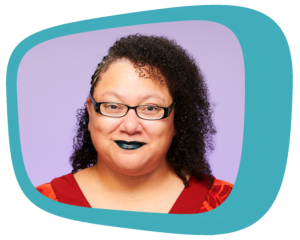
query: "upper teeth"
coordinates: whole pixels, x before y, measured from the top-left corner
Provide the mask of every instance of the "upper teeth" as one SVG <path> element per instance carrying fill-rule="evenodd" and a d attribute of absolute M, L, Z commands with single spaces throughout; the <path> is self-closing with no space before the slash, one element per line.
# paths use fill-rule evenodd
<path fill-rule="evenodd" d="M 128 144 L 124 144 L 125 148 L 126 147 L 132 148 L 133 146 Z"/>

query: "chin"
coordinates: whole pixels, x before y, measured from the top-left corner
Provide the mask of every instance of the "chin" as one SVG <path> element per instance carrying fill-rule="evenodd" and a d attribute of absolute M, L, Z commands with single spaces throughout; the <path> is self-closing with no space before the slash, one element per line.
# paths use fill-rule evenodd
<path fill-rule="evenodd" d="M 117 167 L 116 172 L 118 172 L 118 173 L 123 175 L 126 176 L 134 177 L 143 175 L 147 173 L 147 171 L 145 171 L 145 169 L 130 167 L 125 167 L 127 166 L 121 167 L 123 166 L 118 166 L 118 169 Z"/>
<path fill-rule="evenodd" d="M 149 167 L 147 163 L 143 163 L 139 160 L 142 158 L 136 158 L 132 156 L 129 157 L 123 156 L 123 158 L 118 158 L 118 159 L 117 163 L 116 161 L 114 162 L 115 166 L 114 169 L 118 172 L 124 175 L 131 176 L 137 176 L 142 175 L 148 172 L 149 172 Z M 122 159 L 121 161 L 119 160 Z"/>

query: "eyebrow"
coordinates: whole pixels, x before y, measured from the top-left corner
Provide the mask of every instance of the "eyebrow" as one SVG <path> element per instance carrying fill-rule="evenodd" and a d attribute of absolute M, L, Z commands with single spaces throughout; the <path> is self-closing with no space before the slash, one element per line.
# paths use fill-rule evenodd
<path fill-rule="evenodd" d="M 141 99 L 142 101 L 150 98 L 157 98 L 161 100 L 165 103 L 166 103 L 165 99 L 164 99 L 158 95 L 156 94 L 150 94 L 143 96 Z M 99 95 L 102 97 L 107 95 L 111 95 L 115 96 L 119 99 L 120 99 L 124 98 L 120 95 L 116 93 L 111 91 L 108 91 L 104 93 L 105 94 Z"/>

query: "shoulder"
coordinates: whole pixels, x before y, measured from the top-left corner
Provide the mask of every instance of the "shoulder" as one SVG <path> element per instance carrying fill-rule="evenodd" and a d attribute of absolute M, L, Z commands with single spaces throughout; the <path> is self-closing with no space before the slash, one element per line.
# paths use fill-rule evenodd
<path fill-rule="evenodd" d="M 66 191 L 70 186 L 74 185 L 74 179 L 73 174 L 69 173 L 69 174 L 64 175 L 53 179 L 50 183 L 46 183 L 38 186 L 36 188 L 40 193 L 49 198 L 53 200 L 58 201 L 57 196 L 57 190 L 59 190 Z"/>
<path fill-rule="evenodd" d="M 37 190 L 45 196 L 55 201 L 71 205 L 79 206 L 84 207 L 90 207 L 90 206 L 77 183 L 72 173 L 70 173 L 57 178 L 55 178 L 49 183 L 44 184 L 37 187 L 36 188 Z"/>
<path fill-rule="evenodd" d="M 54 191 L 52 187 L 51 183 L 45 183 L 47 184 L 43 184 L 35 188 L 40 192 L 40 193 L 49 198 L 53 200 L 58 201 L 58 200 Z"/>
<path fill-rule="evenodd" d="M 209 211 L 218 207 L 219 206 L 226 200 L 230 193 L 233 187 L 233 184 L 227 182 L 222 180 L 216 179 L 215 179 L 213 184 L 207 195 L 205 200 L 203 203 L 203 204 L 200 209 L 200 212 L 204 212 Z"/>
<path fill-rule="evenodd" d="M 230 183 L 223 180 L 215 179 L 215 180 L 211 189 L 210 188 L 210 193 L 215 194 L 217 194 L 221 197 L 227 197 L 231 191 L 233 187 L 233 184 Z"/>

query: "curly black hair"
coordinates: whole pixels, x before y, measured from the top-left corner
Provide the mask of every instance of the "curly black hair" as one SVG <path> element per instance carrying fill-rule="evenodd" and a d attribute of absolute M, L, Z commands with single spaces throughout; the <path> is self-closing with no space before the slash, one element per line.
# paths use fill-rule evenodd
<path fill-rule="evenodd" d="M 173 40 L 170 40 L 165 37 L 151 36 L 146 36 L 137 34 L 124 37 L 115 42 L 113 46 L 109 48 L 108 55 L 103 58 L 92 77 L 90 93 L 92 96 L 96 85 L 100 78 L 102 73 L 114 62 L 119 59 L 125 58 L 133 62 L 137 72 L 142 77 L 149 78 L 167 85 L 171 95 L 176 102 L 174 120 L 176 135 L 173 140 L 167 155 L 168 160 L 174 167 L 177 174 L 183 181 L 186 188 L 189 184 L 185 174 L 193 175 L 200 180 L 207 176 L 209 177 L 207 188 L 211 188 L 213 181 L 212 173 L 208 163 L 207 154 L 214 149 L 213 142 L 213 136 L 216 132 L 212 117 L 213 113 L 209 99 L 209 91 L 202 74 L 194 58 Z M 73 145 L 74 151 L 70 158 L 71 163 L 73 168 L 72 173 L 96 164 L 97 160 L 97 153 L 92 143 L 91 137 L 88 127 L 89 117 L 85 103 L 84 108 L 77 110 L 77 134 L 73 140 Z"/>

